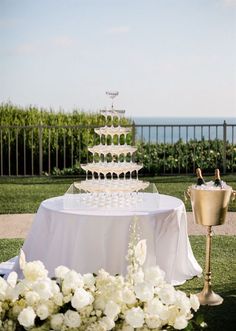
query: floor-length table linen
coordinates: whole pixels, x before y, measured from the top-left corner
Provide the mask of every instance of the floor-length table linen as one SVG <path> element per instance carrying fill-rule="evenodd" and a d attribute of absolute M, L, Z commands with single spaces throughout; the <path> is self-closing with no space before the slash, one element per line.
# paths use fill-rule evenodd
<path fill-rule="evenodd" d="M 64 265 L 81 273 L 96 272 L 102 268 L 112 274 L 126 274 L 127 263 L 126 258 L 130 232 L 130 226 L 136 216 L 141 240 L 146 238 L 147 246 L 147 258 L 144 266 L 158 265 L 166 274 L 166 280 L 173 285 L 180 284 L 196 275 L 200 275 L 202 271 L 193 254 L 187 232 L 187 221 L 185 207 L 181 200 L 167 195 L 159 195 L 159 202 L 158 207 L 148 208 L 148 202 L 145 207 L 123 210 L 102 210 L 98 208 L 88 209 L 82 209 L 76 205 L 76 197 L 66 195 L 49 199 L 42 202 L 38 210 L 28 236 L 22 248 L 26 256 L 26 261 L 41 260 L 49 272 L 49 276 L 54 276 L 54 269 L 60 265 Z M 21 276 L 18 261 L 16 261 L 14 268 Z"/>

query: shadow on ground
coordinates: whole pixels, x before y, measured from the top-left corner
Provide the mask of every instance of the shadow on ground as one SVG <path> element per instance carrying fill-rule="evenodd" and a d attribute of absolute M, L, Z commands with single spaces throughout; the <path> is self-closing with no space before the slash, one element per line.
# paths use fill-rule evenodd
<path fill-rule="evenodd" d="M 221 295 L 224 300 L 222 304 L 217 306 L 201 306 L 199 312 L 203 314 L 204 320 L 208 326 L 205 330 L 214 331 L 236 331 L 236 290 L 231 291 L 227 292 L 216 293 Z"/>

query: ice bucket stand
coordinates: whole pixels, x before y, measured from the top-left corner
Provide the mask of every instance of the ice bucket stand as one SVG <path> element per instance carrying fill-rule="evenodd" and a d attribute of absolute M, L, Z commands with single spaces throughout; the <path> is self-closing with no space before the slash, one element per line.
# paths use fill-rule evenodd
<path fill-rule="evenodd" d="M 212 235 L 212 226 L 216 226 L 224 224 L 226 217 L 229 202 L 231 197 L 234 197 L 236 192 L 231 189 L 233 188 L 229 186 L 225 189 L 213 190 L 215 189 L 199 189 L 192 186 L 188 188 L 187 192 L 190 198 L 193 212 L 194 218 L 195 223 L 206 226 L 207 227 L 206 244 L 205 272 L 204 286 L 202 291 L 198 294 L 197 294 L 201 305 L 218 305 L 223 302 L 223 298 L 212 290 L 211 281 L 211 257 Z"/>

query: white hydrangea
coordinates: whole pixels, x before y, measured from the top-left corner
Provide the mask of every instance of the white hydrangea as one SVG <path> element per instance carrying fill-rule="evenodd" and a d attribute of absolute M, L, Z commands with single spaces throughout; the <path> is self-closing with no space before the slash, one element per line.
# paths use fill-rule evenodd
<path fill-rule="evenodd" d="M 92 290 L 94 289 L 95 281 L 95 276 L 94 278 L 93 274 L 89 273 L 85 274 L 83 276 L 84 287 Z"/>
<path fill-rule="evenodd" d="M 36 292 L 40 297 L 41 300 L 47 300 L 53 296 L 53 294 L 51 286 L 51 280 L 47 278 L 46 279 L 36 280 L 32 287 L 32 290 Z"/>
<path fill-rule="evenodd" d="M 136 300 L 136 297 L 133 291 L 127 287 L 124 287 L 122 291 L 122 301 L 126 304 L 130 305 L 135 304 Z"/>
<path fill-rule="evenodd" d="M 82 276 L 80 274 L 73 270 L 71 270 L 65 274 L 64 279 L 62 285 L 62 290 L 64 294 L 69 294 L 70 292 L 75 290 L 80 287 L 83 287 L 84 284 Z"/>
<path fill-rule="evenodd" d="M 56 278 L 64 279 L 66 275 L 70 270 L 70 269 L 62 265 L 60 266 L 58 266 L 55 270 L 55 274 Z"/>
<path fill-rule="evenodd" d="M 150 283 L 144 282 L 140 283 L 139 282 L 136 286 L 135 284 L 134 290 L 137 298 L 144 302 L 147 302 L 153 299 L 154 294 L 154 290 L 153 286 Z"/>
<path fill-rule="evenodd" d="M 162 286 L 165 282 L 164 280 L 165 276 L 165 272 L 161 270 L 158 266 L 153 266 L 144 270 L 144 280 L 148 282 L 154 286 Z"/>
<path fill-rule="evenodd" d="M 46 278 L 48 274 L 48 272 L 41 261 L 32 261 L 34 262 L 29 262 L 25 264 L 25 266 L 23 270 L 24 278 L 30 281 L 35 281 L 38 279 Z"/>
<path fill-rule="evenodd" d="M 34 291 L 29 291 L 25 293 L 25 298 L 26 302 L 29 306 L 33 306 L 37 304 L 40 300 L 40 297 L 38 293 Z"/>
<path fill-rule="evenodd" d="M 108 301 L 106 305 L 104 310 L 104 314 L 108 317 L 113 320 L 117 317 L 120 312 L 120 306 L 116 303 L 113 301 Z"/>
<path fill-rule="evenodd" d="M 164 308 L 164 307 L 163 303 L 159 300 L 160 299 L 156 297 L 146 303 L 145 308 L 145 312 L 151 315 L 156 315 L 160 316 Z"/>

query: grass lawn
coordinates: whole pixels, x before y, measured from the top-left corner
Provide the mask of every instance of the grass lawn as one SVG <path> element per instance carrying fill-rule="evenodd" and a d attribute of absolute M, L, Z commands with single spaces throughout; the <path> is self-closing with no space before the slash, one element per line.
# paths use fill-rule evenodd
<path fill-rule="evenodd" d="M 206 330 L 223 331 L 236 330 L 236 318 L 236 236 L 213 236 L 212 261 L 212 278 L 213 290 L 224 298 L 223 304 L 218 306 L 213 307 L 203 306 L 200 310 L 209 326 Z M 35 213 L 42 201 L 48 198 L 56 196 L 63 195 L 69 187 L 74 181 L 78 181 L 78 178 L 43 177 L 25 178 L 5 177 L 0 179 L 0 214 L 29 213 Z M 160 193 L 175 196 L 183 200 L 185 192 L 189 185 L 195 182 L 195 176 L 164 176 L 160 177 L 144 178 L 156 184 L 157 188 Z M 18 254 L 19 250 L 23 243 L 23 239 L 0 239 L 0 262 L 5 261 Z M 204 268 L 205 260 L 205 236 L 192 236 L 190 239 L 194 254 L 200 265 Z M 203 278 L 196 278 L 186 282 L 186 283 L 178 288 L 188 293 L 198 293 L 203 287 Z M 223 180 L 233 187 L 236 191 L 236 176 L 229 175 L 223 177 Z M 230 202 L 229 210 L 236 212 L 236 202 Z M 190 202 L 186 202 L 186 209 L 191 210 Z M 205 177 L 207 181 L 213 179 Z"/>
<path fill-rule="evenodd" d="M 14 177 L 4 177 L 0 179 L 0 214 L 29 213 L 35 213 L 42 201 L 48 198 L 56 196 L 63 195 L 69 187 L 74 181 L 78 181 L 78 178 L 42 177 L 30 177 L 26 178 Z M 175 196 L 183 200 L 184 198 L 184 193 L 189 185 L 193 184 L 196 180 L 194 176 L 160 176 L 162 177 L 143 178 L 156 184 L 157 188 L 160 193 Z M 222 179 L 236 190 L 236 176 L 228 175 Z M 236 211 L 236 202 L 231 202 L 229 206 L 229 211 Z M 186 207 L 187 210 L 191 210 L 190 202 L 187 200 Z M 205 177 L 207 181 L 213 179 Z"/>
<path fill-rule="evenodd" d="M 236 236 L 213 236 L 212 259 L 212 284 L 213 290 L 224 298 L 223 304 L 216 306 L 202 306 L 199 312 L 203 314 L 205 320 L 208 324 L 206 330 L 215 331 L 231 331 L 235 330 L 236 320 L 236 258 Z M 20 248 L 24 241 L 20 239 L 0 239 L 0 261 L 6 260 L 18 254 Z M 199 263 L 204 269 L 205 265 L 205 236 L 191 236 L 190 239 L 194 254 Z M 195 278 L 178 287 L 179 289 L 184 291 L 187 293 L 197 293 L 202 290 L 204 281 L 203 278 Z"/>

